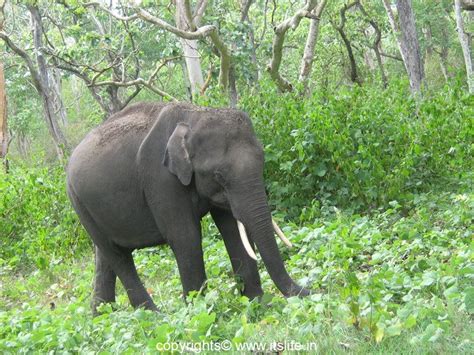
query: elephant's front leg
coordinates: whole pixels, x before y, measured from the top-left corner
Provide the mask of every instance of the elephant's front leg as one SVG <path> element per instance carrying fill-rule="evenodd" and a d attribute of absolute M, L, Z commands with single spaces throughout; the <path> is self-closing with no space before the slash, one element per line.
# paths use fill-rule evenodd
<path fill-rule="evenodd" d="M 183 288 L 183 292 L 185 297 L 192 291 L 199 291 L 203 286 L 206 280 L 203 256 L 201 231 L 199 221 L 190 216 L 187 219 L 184 213 L 180 218 L 179 223 L 168 224 L 165 233 L 168 243 L 172 249 L 176 259 Z M 175 218 L 171 220 L 178 221 Z"/>
<path fill-rule="evenodd" d="M 234 274 L 241 278 L 244 284 L 244 288 L 242 294 L 250 298 L 254 298 L 262 295 L 263 291 L 261 287 L 261 282 L 256 261 L 249 256 L 242 243 L 238 230 L 236 221 L 230 212 L 219 209 L 211 209 L 211 214 L 222 236 L 231 261 L 234 272 Z"/>

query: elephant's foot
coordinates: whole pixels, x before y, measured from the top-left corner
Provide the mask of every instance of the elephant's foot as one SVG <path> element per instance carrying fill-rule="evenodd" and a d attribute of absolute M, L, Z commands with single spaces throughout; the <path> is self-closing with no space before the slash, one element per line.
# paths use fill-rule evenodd
<path fill-rule="evenodd" d="M 142 308 L 146 310 L 149 310 L 155 312 L 159 312 L 159 310 L 158 308 L 152 300 L 151 297 L 149 299 L 139 305 L 138 307 L 134 306 L 136 308 Z"/>
<path fill-rule="evenodd" d="M 99 310 L 100 309 L 102 305 L 110 305 L 112 309 L 112 311 L 115 311 L 117 308 L 115 302 L 112 302 L 99 299 L 95 299 L 91 302 L 92 316 L 95 317 L 99 316 L 103 314 L 104 313 Z"/>
<path fill-rule="evenodd" d="M 295 284 L 293 285 L 292 285 L 288 293 L 284 295 L 287 297 L 295 297 L 293 296 L 301 297 L 305 297 L 310 295 L 313 294 L 313 291 L 301 286 Z"/>
<path fill-rule="evenodd" d="M 241 294 L 247 297 L 251 300 L 255 299 L 256 298 L 261 298 L 259 297 L 263 296 L 263 291 L 260 287 L 258 288 L 245 288 Z"/>

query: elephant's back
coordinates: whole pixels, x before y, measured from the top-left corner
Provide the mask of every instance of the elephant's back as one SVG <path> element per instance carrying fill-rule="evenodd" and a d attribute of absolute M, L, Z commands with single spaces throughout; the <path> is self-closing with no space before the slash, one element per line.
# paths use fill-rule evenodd
<path fill-rule="evenodd" d="M 121 111 L 111 116 L 103 123 L 91 132 L 92 132 L 99 137 L 98 144 L 101 146 L 111 144 L 129 134 L 133 134 L 137 136 L 144 136 L 154 123 L 162 109 L 167 104 L 159 102 L 141 102 L 129 106 Z"/>
<path fill-rule="evenodd" d="M 123 110 L 113 115 L 99 126 L 90 131 L 74 150 L 69 160 L 67 172 L 68 185 L 78 190 L 94 191 L 103 184 L 117 187 L 130 180 L 135 172 L 134 167 L 137 153 L 141 143 L 158 116 L 165 103 L 144 102 L 131 105 Z"/>

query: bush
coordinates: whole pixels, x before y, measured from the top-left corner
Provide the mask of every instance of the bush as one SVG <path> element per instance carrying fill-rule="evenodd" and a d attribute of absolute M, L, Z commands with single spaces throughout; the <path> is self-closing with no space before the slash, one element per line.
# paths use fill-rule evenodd
<path fill-rule="evenodd" d="M 411 193 L 422 190 L 435 179 L 457 176 L 473 168 L 474 132 L 473 122 L 474 112 L 473 99 L 457 88 L 445 87 L 444 91 L 432 95 L 417 103 L 409 97 L 405 84 L 395 84 L 385 91 L 372 87 L 342 87 L 335 96 L 317 92 L 307 99 L 294 94 L 279 94 L 272 87 L 264 82 L 258 92 L 252 92 L 242 96 L 240 105 L 253 119 L 258 135 L 264 144 L 266 155 L 266 178 L 272 201 L 294 215 L 298 215 L 304 206 L 317 206 L 321 203 L 364 210 L 406 197 Z"/>
<path fill-rule="evenodd" d="M 65 189 L 65 182 L 64 171 L 62 167 L 57 166 L 49 168 L 36 168 L 16 167 L 10 170 L 10 174 L 0 173 L 0 236 L 0 265 L 14 268 L 35 265 L 40 269 L 46 269 L 52 264 L 59 263 L 79 251 L 90 247 L 89 239 L 80 225 L 79 221 L 69 202 Z"/>

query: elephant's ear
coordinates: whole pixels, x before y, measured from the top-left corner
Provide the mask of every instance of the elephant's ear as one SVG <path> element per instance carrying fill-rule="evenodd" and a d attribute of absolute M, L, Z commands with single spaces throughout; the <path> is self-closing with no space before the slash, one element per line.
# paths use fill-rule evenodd
<path fill-rule="evenodd" d="M 177 176 L 183 185 L 189 185 L 191 181 L 193 170 L 187 146 L 187 137 L 190 130 L 189 125 L 182 123 L 178 124 L 168 141 L 164 158 L 163 163 L 169 170 L 173 174 Z"/>

